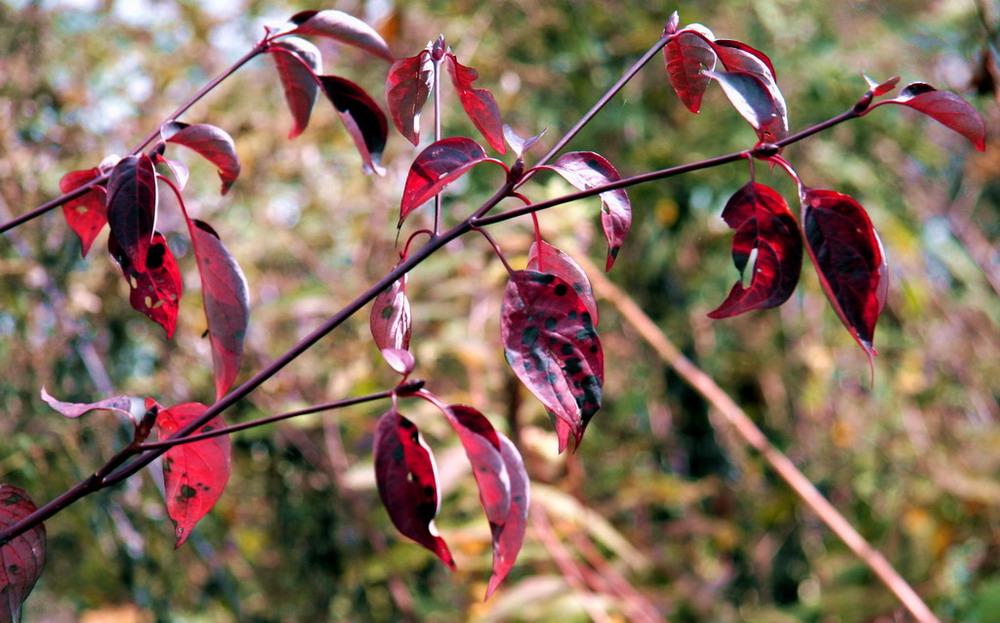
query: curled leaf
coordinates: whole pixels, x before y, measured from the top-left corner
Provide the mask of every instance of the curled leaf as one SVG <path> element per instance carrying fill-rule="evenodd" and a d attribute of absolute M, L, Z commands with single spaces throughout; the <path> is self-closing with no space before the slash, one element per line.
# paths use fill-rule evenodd
<path fill-rule="evenodd" d="M 53 409 L 65 417 L 75 419 L 92 411 L 103 410 L 114 412 L 124 416 L 134 421 L 131 410 L 132 398 L 128 396 L 118 396 L 91 403 L 73 403 L 60 401 L 51 396 L 43 386 L 40 392 L 41 398 Z"/>
<path fill-rule="evenodd" d="M 322 58 L 320 50 L 309 41 L 296 37 L 288 37 L 273 43 L 269 49 L 276 66 L 283 88 L 286 101 L 295 123 L 287 136 L 290 140 L 303 132 L 307 126 L 318 95 L 317 75 L 322 71 Z"/>
<path fill-rule="evenodd" d="M 385 348 L 380 350 L 383 358 L 394 371 L 404 376 L 408 376 L 413 370 L 415 366 L 415 359 L 412 353 L 408 350 L 393 348 Z"/>
<path fill-rule="evenodd" d="M 492 573 L 486 593 L 487 599 L 492 595 L 506 577 L 513 566 L 523 543 L 530 506 L 530 481 L 520 454 L 513 442 L 501 433 L 497 433 L 500 444 L 501 456 L 506 467 L 510 483 L 510 505 L 508 514 L 502 522 L 491 523 L 493 546 L 493 558 Z"/>
<path fill-rule="evenodd" d="M 770 117 L 762 123 L 760 128 L 756 128 L 761 142 L 775 142 L 787 137 L 789 129 L 786 103 L 776 81 L 775 70 L 769 58 L 761 52 L 739 41 L 719 39 L 714 41 L 712 47 L 727 70 L 746 72 L 758 78 L 768 91 L 774 107 Z"/>
<path fill-rule="evenodd" d="M 107 222 L 107 211 L 106 204 L 107 192 L 105 188 L 99 185 L 91 187 L 84 195 L 66 203 L 62 207 L 63 213 L 67 223 L 80 239 L 82 256 L 86 256 L 95 238 Z M 64 175 L 59 182 L 60 192 L 69 193 L 102 176 L 103 172 L 98 168 L 70 172 Z"/>
<path fill-rule="evenodd" d="M 221 194 L 225 195 L 239 176 L 241 165 L 233 140 L 230 135 L 220 128 L 209 124 L 197 124 L 191 125 L 176 121 L 172 121 L 161 126 L 161 135 L 166 142 L 182 145 L 191 149 L 216 166 L 222 183 Z"/>
<path fill-rule="evenodd" d="M 938 90 L 928 84 L 921 82 L 915 82 L 906 86 L 896 98 L 881 101 L 870 107 L 868 111 L 886 104 L 896 104 L 906 106 L 922 113 L 965 137 L 980 151 L 985 151 L 985 122 L 977 110 L 963 98 L 951 92 Z"/>
<path fill-rule="evenodd" d="M 145 266 L 147 253 L 151 244 L 155 225 L 158 197 L 154 170 L 150 158 L 143 153 L 138 156 L 129 155 L 119 161 L 111 171 L 108 183 L 108 220 L 112 236 L 120 246 L 124 254 L 134 266 Z"/>
<path fill-rule="evenodd" d="M 385 290 L 379 293 L 373 302 L 370 317 L 370 329 L 377 347 L 381 350 L 390 348 L 404 350 L 408 349 L 412 331 L 412 319 L 409 302 L 406 293 L 406 276 L 404 275 Z"/>
<path fill-rule="evenodd" d="M 547 129 L 543 129 L 540 133 L 527 139 L 523 139 L 515 133 L 515 132 L 508 124 L 503 124 L 503 132 L 505 140 L 517 157 L 520 157 L 534 146 L 542 137 L 546 133 Z"/>
<path fill-rule="evenodd" d="M 175 184 L 179 190 L 183 191 L 188 181 L 190 174 L 189 169 L 181 162 L 176 160 L 165 158 L 161 153 L 154 153 L 151 157 L 154 164 L 163 164 L 168 170 L 175 180 Z"/>
<path fill-rule="evenodd" d="M 766 142 L 772 142 L 786 136 L 788 131 L 783 99 L 779 105 L 767 84 L 757 74 L 744 71 L 723 72 L 707 71 L 703 74 L 718 81 L 727 97 L 739 113 L 755 130 L 760 140 Z"/>
<path fill-rule="evenodd" d="M 494 150 L 501 154 L 506 154 L 506 148 L 504 143 L 501 116 L 495 98 L 488 90 L 475 88 L 471 85 L 478 77 L 478 72 L 474 69 L 460 64 L 454 54 L 448 53 L 445 57 L 445 62 L 454 86 L 464 110 L 469 118 Z"/>
<path fill-rule="evenodd" d="M 386 96 L 389 115 L 398 131 L 414 145 L 419 145 L 419 130 L 421 110 L 428 98 L 433 82 L 433 62 L 429 53 L 425 50 L 414 56 L 396 61 L 389 70 L 386 81 Z"/>
<path fill-rule="evenodd" d="M 357 47 L 391 62 L 394 58 L 385 41 L 373 28 L 363 21 L 353 16 L 338 10 L 310 10 L 297 13 L 289 19 L 289 26 L 282 31 L 287 34 L 294 33 L 327 37 Z"/>
<path fill-rule="evenodd" d="M 699 113 L 702 98 L 710 80 L 703 72 L 713 70 L 716 63 L 716 55 L 710 43 L 714 38 L 714 34 L 707 28 L 700 24 L 691 24 L 676 33 L 663 48 L 666 69 L 671 85 L 684 105 L 693 113 Z"/>
<path fill-rule="evenodd" d="M 388 122 L 383 112 L 371 97 L 358 85 L 348 80 L 335 76 L 319 76 L 324 93 L 334 106 L 363 159 L 364 172 L 385 175 L 385 170 L 379 162 L 388 137 Z"/>
<path fill-rule="evenodd" d="M 182 281 L 176 261 L 164 237 L 160 233 L 155 232 L 147 254 L 145 266 L 141 270 L 132 264 L 130 259 L 112 234 L 109 238 L 109 252 L 119 266 L 130 288 L 130 305 L 164 328 L 167 338 L 171 338 L 175 330 L 182 290 Z"/>
<path fill-rule="evenodd" d="M 44 524 L 40 523 L 0 546 L 0 621 L 16 622 L 21 620 L 22 606 L 41 574 L 46 560 L 46 532 Z M 7 484 L 0 484 L 0 529 L 7 529 L 38 510 L 26 491 L 15 486 Z"/>

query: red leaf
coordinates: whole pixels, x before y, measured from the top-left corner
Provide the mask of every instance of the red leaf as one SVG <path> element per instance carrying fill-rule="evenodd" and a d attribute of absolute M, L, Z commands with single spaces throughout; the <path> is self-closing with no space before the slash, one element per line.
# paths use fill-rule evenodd
<path fill-rule="evenodd" d="M 498 435 L 487 418 L 474 408 L 466 405 L 451 405 L 445 409 L 445 414 L 457 433 L 471 465 L 479 492 L 480 500 L 488 520 L 492 524 L 504 522 L 510 511 L 510 479 L 502 456 Z"/>
<path fill-rule="evenodd" d="M 155 172 L 150 158 L 144 154 L 138 156 L 129 155 L 119 161 L 111 171 L 108 186 L 108 219 L 112 237 L 116 240 L 131 263 L 136 266 L 145 266 L 147 253 L 151 244 L 155 223 L 158 199 Z"/>
<path fill-rule="evenodd" d="M 800 275 L 802 256 L 802 238 L 795 220 L 782 196 L 768 186 L 750 182 L 735 193 L 726 204 L 722 216 L 731 229 L 736 230 L 732 246 L 733 260 L 743 279 L 752 254 L 756 251 L 756 259 L 751 266 L 750 286 L 746 289 L 740 281 L 734 285 L 727 298 L 717 309 L 707 315 L 713 318 L 725 318 L 752 310 L 772 308 L 785 302 L 794 290 Z"/>
<path fill-rule="evenodd" d="M 148 251 L 144 270 L 137 270 L 113 235 L 109 237 L 109 252 L 118 264 L 130 288 L 130 303 L 132 307 L 163 327 L 169 339 L 175 331 L 182 288 L 182 281 L 178 267 L 166 240 L 160 233 L 155 232 Z"/>
<path fill-rule="evenodd" d="M 190 125 L 177 121 L 173 121 L 163 125 L 160 131 L 164 141 L 185 146 L 193 150 L 217 167 L 219 176 L 222 182 L 221 194 L 226 194 L 238 177 L 241 169 L 240 161 L 235 149 L 233 140 L 228 133 L 215 126 L 207 124 L 198 124 Z"/>
<path fill-rule="evenodd" d="M 455 563 L 445 541 L 438 534 L 433 521 L 440 509 L 437 470 L 432 454 L 421 437 L 415 425 L 395 410 L 391 410 L 383 415 L 379 420 L 374 439 L 374 457 L 377 486 L 380 498 L 391 520 L 400 533 L 422 545 L 439 557 L 445 564 L 454 569 Z"/>
<path fill-rule="evenodd" d="M 691 24 L 678 32 L 666 44 L 663 51 L 668 77 L 672 86 L 684 105 L 693 113 L 698 113 L 704 93 L 709 83 L 709 78 L 702 73 L 714 69 L 716 61 L 716 55 L 709 42 L 714 40 L 714 34 L 707 28 L 700 24 Z"/>
<path fill-rule="evenodd" d="M 166 166 L 175 180 L 176 185 L 179 190 L 183 191 L 186 185 L 190 175 L 188 168 L 182 162 L 175 160 L 166 158 L 158 153 L 154 153 L 152 159 L 154 164 L 162 164 Z"/>
<path fill-rule="evenodd" d="M 746 72 L 758 78 L 767 90 L 773 103 L 772 116 L 763 122 L 760 128 L 756 128 L 761 142 L 776 142 L 788 136 L 788 128 L 787 107 L 776 81 L 775 71 L 769 58 L 761 52 L 741 42 L 730 40 L 715 40 L 713 44 L 713 49 L 726 68 L 732 72 Z"/>
<path fill-rule="evenodd" d="M 386 143 L 388 134 L 388 122 L 383 112 L 375 102 L 362 88 L 350 81 L 336 76 L 320 76 L 321 85 L 325 94 L 334 106 L 355 144 L 364 162 L 364 171 L 369 174 L 373 172 L 384 176 L 385 170 L 380 164 L 380 159 Z"/>
<path fill-rule="evenodd" d="M 494 150 L 501 154 L 506 154 L 506 149 L 503 138 L 502 123 L 499 109 L 493 95 L 488 90 L 475 88 L 471 85 L 478 77 L 478 72 L 474 69 L 460 64 L 454 54 L 448 53 L 445 58 L 447 67 L 454 87 L 459 96 L 460 101 L 467 115 Z"/>
<path fill-rule="evenodd" d="M 412 320 L 409 303 L 406 294 L 406 276 L 404 275 L 385 290 L 379 293 L 374 300 L 370 315 L 370 329 L 377 347 L 381 350 L 389 348 L 407 350 L 409 346 L 412 330 Z"/>
<path fill-rule="evenodd" d="M 898 104 L 912 108 L 928 116 L 965 137 L 980 151 L 985 151 L 985 123 L 981 115 L 972 105 L 956 94 L 946 91 L 940 91 L 923 82 L 915 82 L 906 86 L 896 98 L 881 101 L 872 106 L 869 110 L 885 104 Z"/>
<path fill-rule="evenodd" d="M 425 50 L 415 56 L 397 61 L 390 68 L 386 81 L 386 95 L 389 114 L 397 130 L 414 145 L 419 144 L 419 127 L 421 110 L 429 95 L 433 82 L 433 62 L 429 53 Z"/>
<path fill-rule="evenodd" d="M 163 473 L 167 513 L 175 525 L 176 547 L 180 547 L 203 516 L 209 512 L 221 496 L 229 480 L 231 465 L 231 442 L 228 435 L 221 435 L 216 437 L 173 446 L 163 456 Z M 164 440 L 203 414 L 208 407 L 199 403 L 184 403 L 159 412 L 156 421 L 159 439 Z M 224 426 L 221 416 L 216 416 L 203 426 L 197 429 L 194 434 L 206 433 Z"/>
<path fill-rule="evenodd" d="M 188 225 L 201 278 L 203 298 L 209 336 L 212 347 L 214 374 L 217 399 L 222 397 L 232 385 L 239 370 L 249 318 L 249 303 L 247 283 L 242 270 L 211 227 L 200 220 L 191 220 Z"/>
<path fill-rule="evenodd" d="M 392 348 L 385 348 L 380 350 L 383 358 L 392 369 L 403 376 L 407 376 L 412 372 L 415 367 L 415 359 L 411 352 L 407 350 Z"/>
<path fill-rule="evenodd" d="M 513 272 L 505 290 L 502 310 L 501 331 L 507 361 L 518 377 L 543 404 L 553 417 L 566 423 L 579 445 L 588 422 L 601 405 L 604 372 L 603 351 L 591 315 L 586 305 L 570 284 L 556 276 L 531 270 Z M 559 451 L 563 451 L 568 443 L 568 436 L 561 434 Z"/>
<path fill-rule="evenodd" d="M 64 204 L 62 208 L 67 223 L 80 238 L 82 256 L 86 256 L 94 239 L 107 222 L 107 209 L 105 203 L 107 196 L 107 190 L 101 186 L 94 186 L 80 197 Z M 59 184 L 60 191 L 65 194 L 77 189 L 102 175 L 102 171 L 97 168 L 70 172 L 62 177 Z"/>
<path fill-rule="evenodd" d="M 0 547 L 0 621 L 20 621 L 22 605 L 30 593 L 42 572 L 46 557 L 46 532 L 44 524 L 39 524 L 20 535 Z M 6 529 L 27 517 L 37 509 L 27 493 L 20 488 L 7 484 L 0 484 L 0 529 Z"/>
<path fill-rule="evenodd" d="M 132 398 L 128 396 L 118 396 L 91 403 L 72 403 L 59 401 L 50 395 L 43 386 L 40 393 L 41 398 L 53 409 L 65 417 L 74 419 L 96 410 L 105 410 L 115 412 L 125 416 L 134 421 L 131 411 Z"/>
<path fill-rule="evenodd" d="M 757 74 L 741 71 L 723 72 L 707 71 L 703 74 L 718 81 L 724 92 L 739 113 L 755 130 L 760 140 L 764 142 L 771 142 L 787 136 L 788 131 L 783 99 L 779 105 L 767 84 Z"/>
<path fill-rule="evenodd" d="M 294 124 L 288 135 L 290 140 L 303 132 L 307 126 L 317 97 L 319 88 L 316 78 L 322 69 L 321 52 L 315 45 L 308 41 L 297 37 L 288 37 L 272 44 L 268 51 L 272 54 L 283 88 L 286 101 L 294 119 Z"/>
<path fill-rule="evenodd" d="M 473 140 L 462 137 L 451 137 L 431 144 L 420 153 L 412 164 L 406 180 L 400 210 L 399 228 L 411 212 L 439 193 L 444 187 L 458 179 L 474 166 L 483 162 L 494 162 L 507 169 L 499 160 L 487 157 L 483 148 Z"/>
<path fill-rule="evenodd" d="M 552 165 L 544 166 L 558 173 L 577 189 L 584 190 L 622 179 L 615 168 L 604 158 L 596 153 L 583 151 L 566 153 Z M 625 189 L 617 189 L 600 193 L 603 209 L 601 215 L 602 226 L 608 245 L 608 254 L 606 262 L 606 271 L 611 269 L 630 228 L 632 218 L 630 202 Z"/>
<path fill-rule="evenodd" d="M 593 320 L 595 327 L 599 324 L 598 308 L 591 284 L 585 272 L 573 258 L 543 240 L 532 244 L 529 250 L 527 268 L 542 273 L 553 274 L 572 286 L 585 305 Z"/>
<path fill-rule="evenodd" d="M 491 523 L 491 528 L 493 543 L 493 564 L 492 573 L 486 594 L 487 600 L 505 578 L 515 562 L 523 542 L 530 506 L 530 492 L 529 479 L 522 459 L 515 445 L 505 436 L 498 433 L 501 452 L 510 480 L 510 508 L 504 522 Z"/>
<path fill-rule="evenodd" d="M 887 288 L 887 266 L 881 243 L 865 210 L 851 197 L 830 190 L 806 189 L 802 198 L 802 217 L 807 249 L 817 270 L 821 284 L 836 313 L 855 339 L 871 358 L 877 353 L 873 347 L 873 336 L 878 317 L 884 306 Z"/>
<path fill-rule="evenodd" d="M 286 31 L 285 34 L 295 33 L 328 37 L 357 47 L 391 62 L 394 58 L 385 41 L 371 26 L 359 19 L 346 13 L 336 10 L 326 10 L 318 11 L 312 10 L 297 13 L 289 19 L 291 29 Z"/>

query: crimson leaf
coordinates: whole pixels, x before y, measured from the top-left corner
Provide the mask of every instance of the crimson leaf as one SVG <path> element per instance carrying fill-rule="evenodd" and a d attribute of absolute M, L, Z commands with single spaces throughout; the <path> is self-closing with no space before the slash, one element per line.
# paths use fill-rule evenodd
<path fill-rule="evenodd" d="M 576 188 L 584 190 L 622 179 L 615 168 L 603 157 L 596 153 L 583 151 L 566 153 L 553 164 L 544 167 L 555 171 Z M 630 228 L 632 218 L 630 201 L 625 189 L 616 189 L 600 193 L 602 208 L 601 218 L 603 231 L 608 244 L 608 253 L 606 263 L 606 271 L 611 269 Z"/>
<path fill-rule="evenodd" d="M 376 482 L 380 498 L 391 520 L 400 533 L 422 545 L 439 557 L 445 564 L 454 569 L 455 563 L 445 541 L 438 535 L 434 522 L 440 508 L 437 471 L 433 456 L 413 423 L 393 409 L 382 416 L 379 420 L 374 439 L 374 455 Z"/>
<path fill-rule="evenodd" d="M 436 195 L 446 186 L 461 177 L 474 166 L 483 162 L 494 162 L 506 168 L 499 160 L 487 157 L 483 148 L 473 140 L 462 137 L 451 137 L 432 143 L 419 154 L 412 164 L 405 183 L 400 209 L 399 228 L 411 212 Z"/>
<path fill-rule="evenodd" d="M 460 101 L 467 115 L 494 150 L 501 154 L 506 154 L 506 147 L 504 142 L 501 117 L 495 98 L 488 90 L 475 88 L 471 85 L 478 77 L 478 72 L 474 69 L 460 64 L 454 54 L 448 53 L 445 58 L 447 67 L 454 87 L 459 96 Z"/>
<path fill-rule="evenodd" d="M 737 230 L 732 245 L 733 261 L 743 278 L 752 255 L 756 252 L 756 258 L 751 267 L 750 285 L 746 289 L 740 281 L 734 285 L 725 301 L 715 310 L 708 314 L 711 318 L 725 318 L 752 310 L 772 308 L 785 302 L 794 290 L 799 278 L 802 259 L 802 238 L 795 220 L 782 196 L 765 185 L 749 182 L 731 197 L 723 210 L 722 217 L 731 229 Z"/>
<path fill-rule="evenodd" d="M 851 197 L 830 190 L 806 189 L 802 195 L 802 216 L 807 250 L 817 270 L 823 289 L 840 319 L 871 359 L 877 353 L 873 347 L 874 330 L 879 316 L 884 306 L 888 284 L 887 277 L 887 266 L 882 245 L 865 210 Z"/>
<path fill-rule="evenodd" d="M 598 308 L 590 281 L 585 272 L 573 258 L 543 240 L 532 244 L 529 250 L 527 268 L 543 273 L 553 274 L 572 286 L 585 305 L 593 320 L 595 327 L 599 324 Z"/>
<path fill-rule="evenodd" d="M 289 28 L 283 31 L 286 34 L 295 33 L 328 37 L 357 47 L 391 62 L 394 58 L 385 41 L 372 27 L 358 18 L 337 10 L 325 10 L 319 11 L 311 10 L 297 13 L 289 19 Z"/>
<path fill-rule="evenodd" d="M 370 329 L 377 347 L 381 350 L 387 348 L 404 350 L 408 349 L 412 331 L 412 320 L 409 303 L 406 294 L 406 277 L 405 275 L 377 295 L 373 303 L 370 316 Z"/>
<path fill-rule="evenodd" d="M 62 210 L 67 223 L 80 239 L 82 256 L 86 256 L 94 239 L 107 222 L 107 209 L 105 203 L 107 195 L 106 188 L 99 186 L 94 186 L 83 195 L 63 205 Z M 59 183 L 60 191 L 65 194 L 77 189 L 102 175 L 102 171 L 98 168 L 69 172 L 62 177 Z"/>
<path fill-rule="evenodd" d="M 444 410 L 449 421 L 457 433 L 472 467 L 472 471 L 478 487 L 480 500 L 488 520 L 492 524 L 504 522 L 510 511 L 510 480 L 501 453 L 501 447 L 497 433 L 488 419 L 473 407 L 465 405 L 451 405 Z"/>
<path fill-rule="evenodd" d="M 505 290 L 501 315 L 501 335 L 507 361 L 518 377 L 543 404 L 556 421 L 562 421 L 566 426 L 558 428 L 560 453 L 568 445 L 568 433 L 572 433 L 578 445 L 590 419 L 601 406 L 604 371 L 603 353 L 592 317 L 584 302 L 571 285 L 555 275 L 529 270 L 512 272 Z"/>
<path fill-rule="evenodd" d="M 53 409 L 65 417 L 74 419 L 96 410 L 105 410 L 118 413 L 132 419 L 131 406 L 132 399 L 128 396 L 118 396 L 91 403 L 73 403 L 60 401 L 51 396 L 43 386 L 40 393 L 41 398 Z"/>
<path fill-rule="evenodd" d="M 704 93 L 710 80 L 703 72 L 714 69 L 716 62 L 716 55 L 709 42 L 714 40 L 714 34 L 707 28 L 700 24 L 691 24 L 678 32 L 669 39 L 663 50 L 667 74 L 672 86 L 684 105 L 693 113 L 698 113 Z"/>
<path fill-rule="evenodd" d="M 164 141 L 185 146 L 202 156 L 217 167 L 219 176 L 222 182 L 221 193 L 226 194 L 238 177 L 241 169 L 240 161 L 233 140 L 228 133 L 218 127 L 208 124 L 198 124 L 190 125 L 182 122 L 173 121 L 163 125 L 160 131 Z"/>
<path fill-rule="evenodd" d="M 121 247 L 124 254 L 134 266 L 145 266 L 147 253 L 151 243 L 155 222 L 158 199 L 154 168 L 149 157 L 144 154 L 127 156 L 119 161 L 111 171 L 108 186 L 108 220 L 112 236 Z"/>
<path fill-rule="evenodd" d="M 769 142 L 779 141 L 788 135 L 787 107 L 776 81 L 774 68 L 769 58 L 761 52 L 741 42 L 730 40 L 715 40 L 713 44 L 713 49 L 728 70 L 746 72 L 758 78 L 768 91 L 774 106 L 771 117 L 763 122 L 757 130 L 760 141 Z"/>
<path fill-rule="evenodd" d="M 176 547 L 180 547 L 203 516 L 209 512 L 221 496 L 228 482 L 231 468 L 231 442 L 228 434 L 170 447 L 163 456 L 163 474 L 167 512 L 175 527 Z M 207 407 L 199 403 L 184 403 L 159 412 L 156 421 L 159 439 L 164 440 L 203 414 Z M 206 433 L 224 426 L 221 416 L 216 416 L 203 426 L 197 429 L 194 434 Z"/>
<path fill-rule="evenodd" d="M 109 252 L 118 264 L 130 288 L 130 303 L 134 309 L 144 314 L 163 328 L 168 338 L 172 337 L 175 330 L 182 290 L 182 282 L 178 266 L 165 239 L 160 233 L 155 232 L 147 254 L 145 268 L 141 270 L 134 266 L 113 235 L 109 237 Z"/>
<path fill-rule="evenodd" d="M 217 234 L 207 223 L 196 219 L 188 221 L 189 229 L 202 284 L 202 292 L 209 336 L 212 348 L 216 398 L 221 398 L 232 385 L 238 373 L 249 319 L 249 303 L 247 283 L 242 271 Z"/>
<path fill-rule="evenodd" d="M 388 122 L 383 112 L 371 97 L 358 85 L 348 80 L 335 76 L 319 76 L 324 93 L 334 106 L 363 159 L 365 173 L 384 175 L 385 170 L 379 162 L 388 137 Z"/>
<path fill-rule="evenodd" d="M 0 547 L 0 621 L 9 622 L 20 621 L 22 605 L 30 593 L 42 572 L 46 557 L 46 532 L 44 524 L 40 523 Z M 7 484 L 0 484 L 0 529 L 5 529 L 24 519 L 36 510 L 36 506 L 25 491 L 15 486 Z"/>
<path fill-rule="evenodd" d="M 313 43 L 297 37 L 289 37 L 274 43 L 268 51 L 272 54 L 283 88 L 286 101 L 295 123 L 287 136 L 290 140 L 303 132 L 307 126 L 318 94 L 317 76 L 322 70 L 321 52 Z"/>
<path fill-rule="evenodd" d="M 503 434 L 498 433 L 501 455 L 506 467 L 510 482 L 510 509 L 504 521 L 499 523 L 491 523 L 493 546 L 493 568 L 486 594 L 487 599 L 491 596 L 508 574 L 514 563 L 521 548 L 525 533 L 530 504 L 530 494 L 529 479 L 522 459 L 515 445 Z"/>
<path fill-rule="evenodd" d="M 755 130 L 760 140 L 766 142 L 772 142 L 786 136 L 788 132 L 783 100 L 780 106 L 769 88 L 757 74 L 744 71 L 718 72 L 706 70 L 705 75 L 719 82 L 724 92 L 739 113 Z"/>
<path fill-rule="evenodd" d="M 433 82 L 433 62 L 429 53 L 425 50 L 414 56 L 396 61 L 391 67 L 387 76 L 385 88 L 389 115 L 398 131 L 415 146 L 419 143 L 419 129 L 421 109 L 428 98 Z"/>
<path fill-rule="evenodd" d="M 872 106 L 869 110 L 885 104 L 897 104 L 912 108 L 928 116 L 965 137 L 980 151 L 985 151 L 985 122 L 977 110 L 961 97 L 951 92 L 938 90 L 928 84 L 921 82 L 915 82 L 906 86 L 896 98 L 881 101 Z"/>

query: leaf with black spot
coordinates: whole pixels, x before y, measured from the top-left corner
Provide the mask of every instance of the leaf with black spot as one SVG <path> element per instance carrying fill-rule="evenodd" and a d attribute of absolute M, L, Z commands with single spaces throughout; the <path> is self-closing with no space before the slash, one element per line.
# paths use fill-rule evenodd
<path fill-rule="evenodd" d="M 44 524 L 40 523 L 0 546 L 0 618 L 0 622 L 20 622 L 22 606 L 42 572 L 46 557 L 46 532 Z M 0 484 L 0 529 L 9 528 L 38 510 L 27 492 L 15 486 L 7 484 Z"/>
<path fill-rule="evenodd" d="M 142 271 L 132 264 L 130 259 L 113 234 L 109 236 L 109 252 L 119 266 L 130 289 L 130 305 L 164 328 L 168 338 L 172 337 L 176 326 L 182 289 L 182 281 L 177 263 L 164 237 L 157 231 L 153 237 L 147 254 L 145 267 Z"/>

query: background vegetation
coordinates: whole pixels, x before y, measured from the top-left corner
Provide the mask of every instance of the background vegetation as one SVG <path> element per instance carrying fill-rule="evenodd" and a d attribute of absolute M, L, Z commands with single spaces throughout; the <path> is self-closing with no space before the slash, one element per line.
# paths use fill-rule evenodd
<path fill-rule="evenodd" d="M 436 450 L 446 494 L 439 526 L 455 552 L 460 571 L 451 574 L 426 551 L 397 537 L 376 496 L 369 449 L 380 404 L 302 418 L 234 437 L 234 476 L 223 499 L 183 548 L 173 553 L 171 530 L 149 471 L 110 493 L 90 497 L 48 522 L 49 562 L 25 609 L 31 621 L 535 621 L 640 620 L 649 613 L 673 621 L 899 621 L 899 607 L 866 570 L 654 355 L 605 303 L 601 326 L 608 363 L 605 404 L 576 455 L 558 457 L 547 416 L 511 377 L 499 345 L 498 313 L 505 274 L 482 239 L 452 246 L 410 276 L 417 374 L 448 400 L 475 404 L 518 440 L 534 482 L 535 513 L 519 563 L 499 594 L 482 604 L 489 566 L 489 532 L 456 440 L 441 418 L 414 401 L 402 403 Z M 1000 405 L 999 146 L 974 154 L 961 138 L 909 111 L 884 109 L 788 149 L 806 184 L 851 193 L 869 210 L 890 258 L 892 289 L 875 340 L 880 353 L 872 387 L 865 358 L 829 309 L 811 270 L 783 308 L 721 321 L 706 318 L 737 278 L 729 256 L 731 233 L 718 216 L 727 197 L 747 179 L 742 165 L 706 171 L 630 190 L 637 221 L 612 276 L 698 364 L 717 380 L 945 619 L 1000 622 Z M 526 136 L 549 127 L 548 146 L 655 40 L 671 11 L 768 52 L 774 62 L 795 129 L 832 116 L 852 104 L 865 87 L 858 74 L 925 81 L 966 95 L 995 128 L 996 2 L 963 0 L 840 3 L 780 0 L 654 3 L 635 0 L 348 1 L 322 5 L 262 0 L 214 1 L 0 1 L 0 221 L 55 197 L 61 175 L 126 151 L 174 106 L 252 45 L 262 28 L 305 8 L 338 8 L 376 22 L 399 57 L 413 55 L 440 32 L 497 96 L 505 120 Z M 89 260 L 57 212 L 0 239 L 0 475 L 43 502 L 86 475 L 129 436 L 110 414 L 66 421 L 37 399 L 40 387 L 65 400 L 91 401 L 110 394 L 153 395 L 166 404 L 211 398 L 210 357 L 193 264 L 180 218 L 167 205 L 160 223 L 180 257 L 187 294 L 174 340 L 128 306 L 125 285 L 97 242 Z M 214 171 L 192 155 L 191 211 L 212 223 L 247 273 L 253 306 L 245 371 L 259 368 L 392 266 L 399 191 L 415 149 L 394 133 L 386 154 L 387 178 L 363 177 L 356 153 L 331 109 L 321 105 L 303 137 L 284 139 L 291 123 L 271 61 L 259 58 L 184 117 L 221 126 L 234 136 L 245 170 L 230 194 L 219 198 Z M 690 116 L 676 100 L 657 60 L 570 147 L 600 151 L 627 175 L 749 147 L 754 134 L 713 88 L 699 116 Z M 370 342 L 366 319 L 358 317 L 226 415 L 232 422 L 380 389 L 396 382 Z M 562 249 L 603 260 L 596 200 L 545 212 L 541 226 Z M 319 41 L 328 72 L 344 75 L 379 95 L 387 67 L 352 50 Z M 500 181 L 484 167 L 446 204 L 449 214 L 469 211 Z M 520 266 L 530 243 L 528 222 L 498 226 L 494 233 Z M 562 181 L 539 175 L 527 193 L 537 200 L 570 190 Z M 447 96 L 446 136 L 472 131 Z M 757 171 L 763 180 L 794 196 L 783 176 Z"/>

